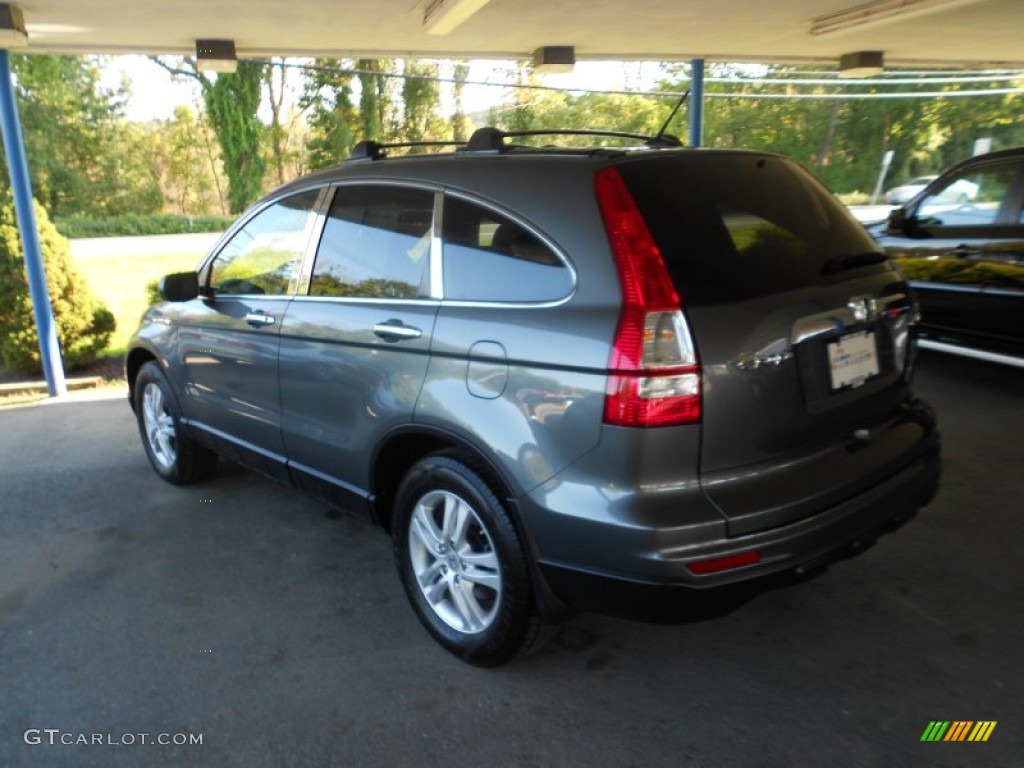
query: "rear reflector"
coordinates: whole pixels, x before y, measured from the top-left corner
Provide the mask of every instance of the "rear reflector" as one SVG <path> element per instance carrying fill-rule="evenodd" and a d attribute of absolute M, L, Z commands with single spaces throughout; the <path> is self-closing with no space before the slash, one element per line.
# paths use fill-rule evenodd
<path fill-rule="evenodd" d="M 700 420 L 700 370 L 694 345 L 678 294 L 661 255 L 634 200 L 617 169 L 613 166 L 601 170 L 596 177 L 596 194 L 619 275 L 622 292 L 622 308 L 609 362 L 609 372 L 604 411 L 604 422 L 617 426 L 648 427 L 694 423 Z"/>
<path fill-rule="evenodd" d="M 687 569 L 696 575 L 704 575 L 756 564 L 761 561 L 761 555 L 757 550 L 710 560 L 685 564 Z"/>

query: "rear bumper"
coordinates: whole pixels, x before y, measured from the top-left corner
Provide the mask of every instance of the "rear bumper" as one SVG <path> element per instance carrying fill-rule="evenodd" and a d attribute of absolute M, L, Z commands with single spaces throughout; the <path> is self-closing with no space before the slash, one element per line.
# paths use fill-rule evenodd
<path fill-rule="evenodd" d="M 652 548 L 647 555 L 644 574 L 604 571 L 584 565 L 539 557 L 539 572 L 550 592 L 566 605 L 578 609 L 651 620 L 661 620 L 698 599 L 727 591 L 716 588 L 752 584 L 778 573 L 797 572 L 842 556 L 845 551 L 860 548 L 878 535 L 908 520 L 918 508 L 929 503 L 937 491 L 940 472 L 940 451 L 938 435 L 933 431 L 913 462 L 861 494 L 814 515 L 786 525 L 746 535 L 720 538 L 675 551 L 657 546 L 661 531 L 647 531 Z M 751 552 L 759 552 L 760 560 L 756 564 L 700 575 L 693 573 L 686 565 Z"/>

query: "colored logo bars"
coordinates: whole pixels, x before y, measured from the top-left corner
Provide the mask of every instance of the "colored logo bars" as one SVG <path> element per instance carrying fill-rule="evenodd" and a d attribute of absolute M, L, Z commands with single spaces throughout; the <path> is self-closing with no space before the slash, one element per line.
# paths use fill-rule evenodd
<path fill-rule="evenodd" d="M 930 721 L 921 738 L 921 742 L 935 742 L 939 741 L 956 742 L 970 741 L 975 742 L 988 741 L 998 721 Z"/>

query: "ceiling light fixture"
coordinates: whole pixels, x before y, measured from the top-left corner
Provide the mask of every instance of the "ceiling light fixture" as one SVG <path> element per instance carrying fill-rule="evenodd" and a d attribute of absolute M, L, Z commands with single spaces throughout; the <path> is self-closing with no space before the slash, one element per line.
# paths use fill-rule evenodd
<path fill-rule="evenodd" d="M 813 19 L 811 23 L 810 34 L 814 36 L 833 34 L 870 25 L 885 23 L 895 19 L 902 20 L 906 18 L 971 2 L 978 0 L 876 0 L 861 5 Z"/>
<path fill-rule="evenodd" d="M 573 72 L 575 62 L 575 50 L 573 46 L 545 46 L 534 50 L 534 69 L 538 72 L 548 74 Z"/>
<path fill-rule="evenodd" d="M 19 6 L 11 4 L 0 3 L 0 48 L 25 47 L 28 43 L 28 36 L 25 25 L 23 14 Z"/>
<path fill-rule="evenodd" d="M 839 77 L 844 78 L 863 78 L 881 74 L 883 70 L 883 52 L 877 51 L 858 51 L 841 55 L 839 65 Z"/>
<path fill-rule="evenodd" d="M 238 63 L 234 40 L 225 40 L 207 39 L 196 41 L 196 67 L 199 71 L 206 72 L 231 73 L 236 72 Z"/>
<path fill-rule="evenodd" d="M 482 8 L 490 0 L 433 0 L 425 10 L 423 20 L 423 24 L 429 34 L 440 35 L 447 34 L 460 25 Z"/>

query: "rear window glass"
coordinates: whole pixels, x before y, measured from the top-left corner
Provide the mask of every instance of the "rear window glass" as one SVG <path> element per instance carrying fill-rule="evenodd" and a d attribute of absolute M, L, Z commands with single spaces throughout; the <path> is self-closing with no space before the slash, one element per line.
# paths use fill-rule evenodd
<path fill-rule="evenodd" d="M 696 305 L 750 299 L 818 284 L 829 279 L 825 265 L 833 258 L 879 250 L 867 233 L 813 177 L 790 160 L 768 156 L 708 153 L 704 155 L 654 157 L 618 166 L 640 209 L 684 301 Z"/>

